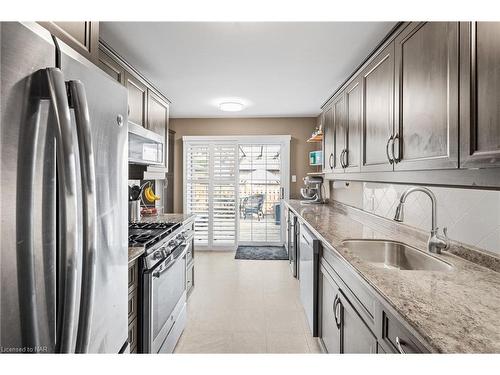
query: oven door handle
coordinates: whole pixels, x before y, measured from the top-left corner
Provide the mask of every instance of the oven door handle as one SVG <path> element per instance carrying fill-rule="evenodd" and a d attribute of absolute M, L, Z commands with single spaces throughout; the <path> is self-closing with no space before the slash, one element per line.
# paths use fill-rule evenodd
<path fill-rule="evenodd" d="M 175 264 L 177 260 L 185 255 L 187 251 L 187 246 L 188 248 L 189 244 L 184 244 L 180 246 L 184 247 L 184 249 L 180 252 L 178 256 L 172 259 L 172 260 L 168 265 L 168 266 L 163 269 L 159 271 L 154 271 L 152 274 L 153 278 L 159 278 L 162 274 L 168 270 Z"/>

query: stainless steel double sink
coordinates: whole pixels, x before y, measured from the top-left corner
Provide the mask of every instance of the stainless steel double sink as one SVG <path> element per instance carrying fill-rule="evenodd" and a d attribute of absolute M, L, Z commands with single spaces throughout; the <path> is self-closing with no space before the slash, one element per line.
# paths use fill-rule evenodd
<path fill-rule="evenodd" d="M 342 244 L 350 253 L 364 261 L 376 266 L 383 268 L 405 270 L 444 271 L 448 271 L 452 269 L 451 265 L 433 256 L 427 254 L 415 248 L 400 242 L 385 240 L 360 240 L 352 239 L 343 241 Z"/>

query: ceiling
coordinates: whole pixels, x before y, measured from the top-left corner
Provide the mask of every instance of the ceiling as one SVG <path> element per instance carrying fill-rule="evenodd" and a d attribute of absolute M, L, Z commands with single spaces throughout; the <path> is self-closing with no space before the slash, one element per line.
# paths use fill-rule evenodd
<path fill-rule="evenodd" d="M 213 117 L 297 117 L 316 116 L 324 102 L 384 37 L 396 23 L 390 22 L 266 22 L 242 23 L 213 22 L 100 22 L 101 38 L 156 85 L 172 102 L 171 117 L 178 118 Z M 246 105 L 242 112 L 223 112 L 217 107 L 220 102 L 238 99 Z"/>

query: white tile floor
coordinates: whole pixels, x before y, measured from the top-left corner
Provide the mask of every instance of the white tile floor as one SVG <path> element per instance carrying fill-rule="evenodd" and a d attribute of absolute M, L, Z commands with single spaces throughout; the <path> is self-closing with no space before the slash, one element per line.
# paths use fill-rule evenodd
<path fill-rule="evenodd" d="M 309 332 L 305 315 L 299 299 L 299 288 L 297 280 L 291 276 L 287 261 L 266 261 L 234 260 L 234 252 L 197 252 L 195 260 L 195 287 L 188 301 L 188 320 L 186 328 L 177 345 L 174 353 L 320 353 L 321 349 L 317 341 Z"/>

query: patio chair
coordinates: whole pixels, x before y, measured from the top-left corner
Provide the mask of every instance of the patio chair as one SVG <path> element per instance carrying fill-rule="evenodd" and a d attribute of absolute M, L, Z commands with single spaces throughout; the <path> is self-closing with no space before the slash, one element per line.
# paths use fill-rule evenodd
<path fill-rule="evenodd" d="M 263 208 L 264 198 L 264 194 L 255 194 L 244 198 L 242 202 L 241 211 L 244 219 L 246 219 L 247 215 L 251 215 L 256 214 L 259 221 L 264 217 Z"/>

